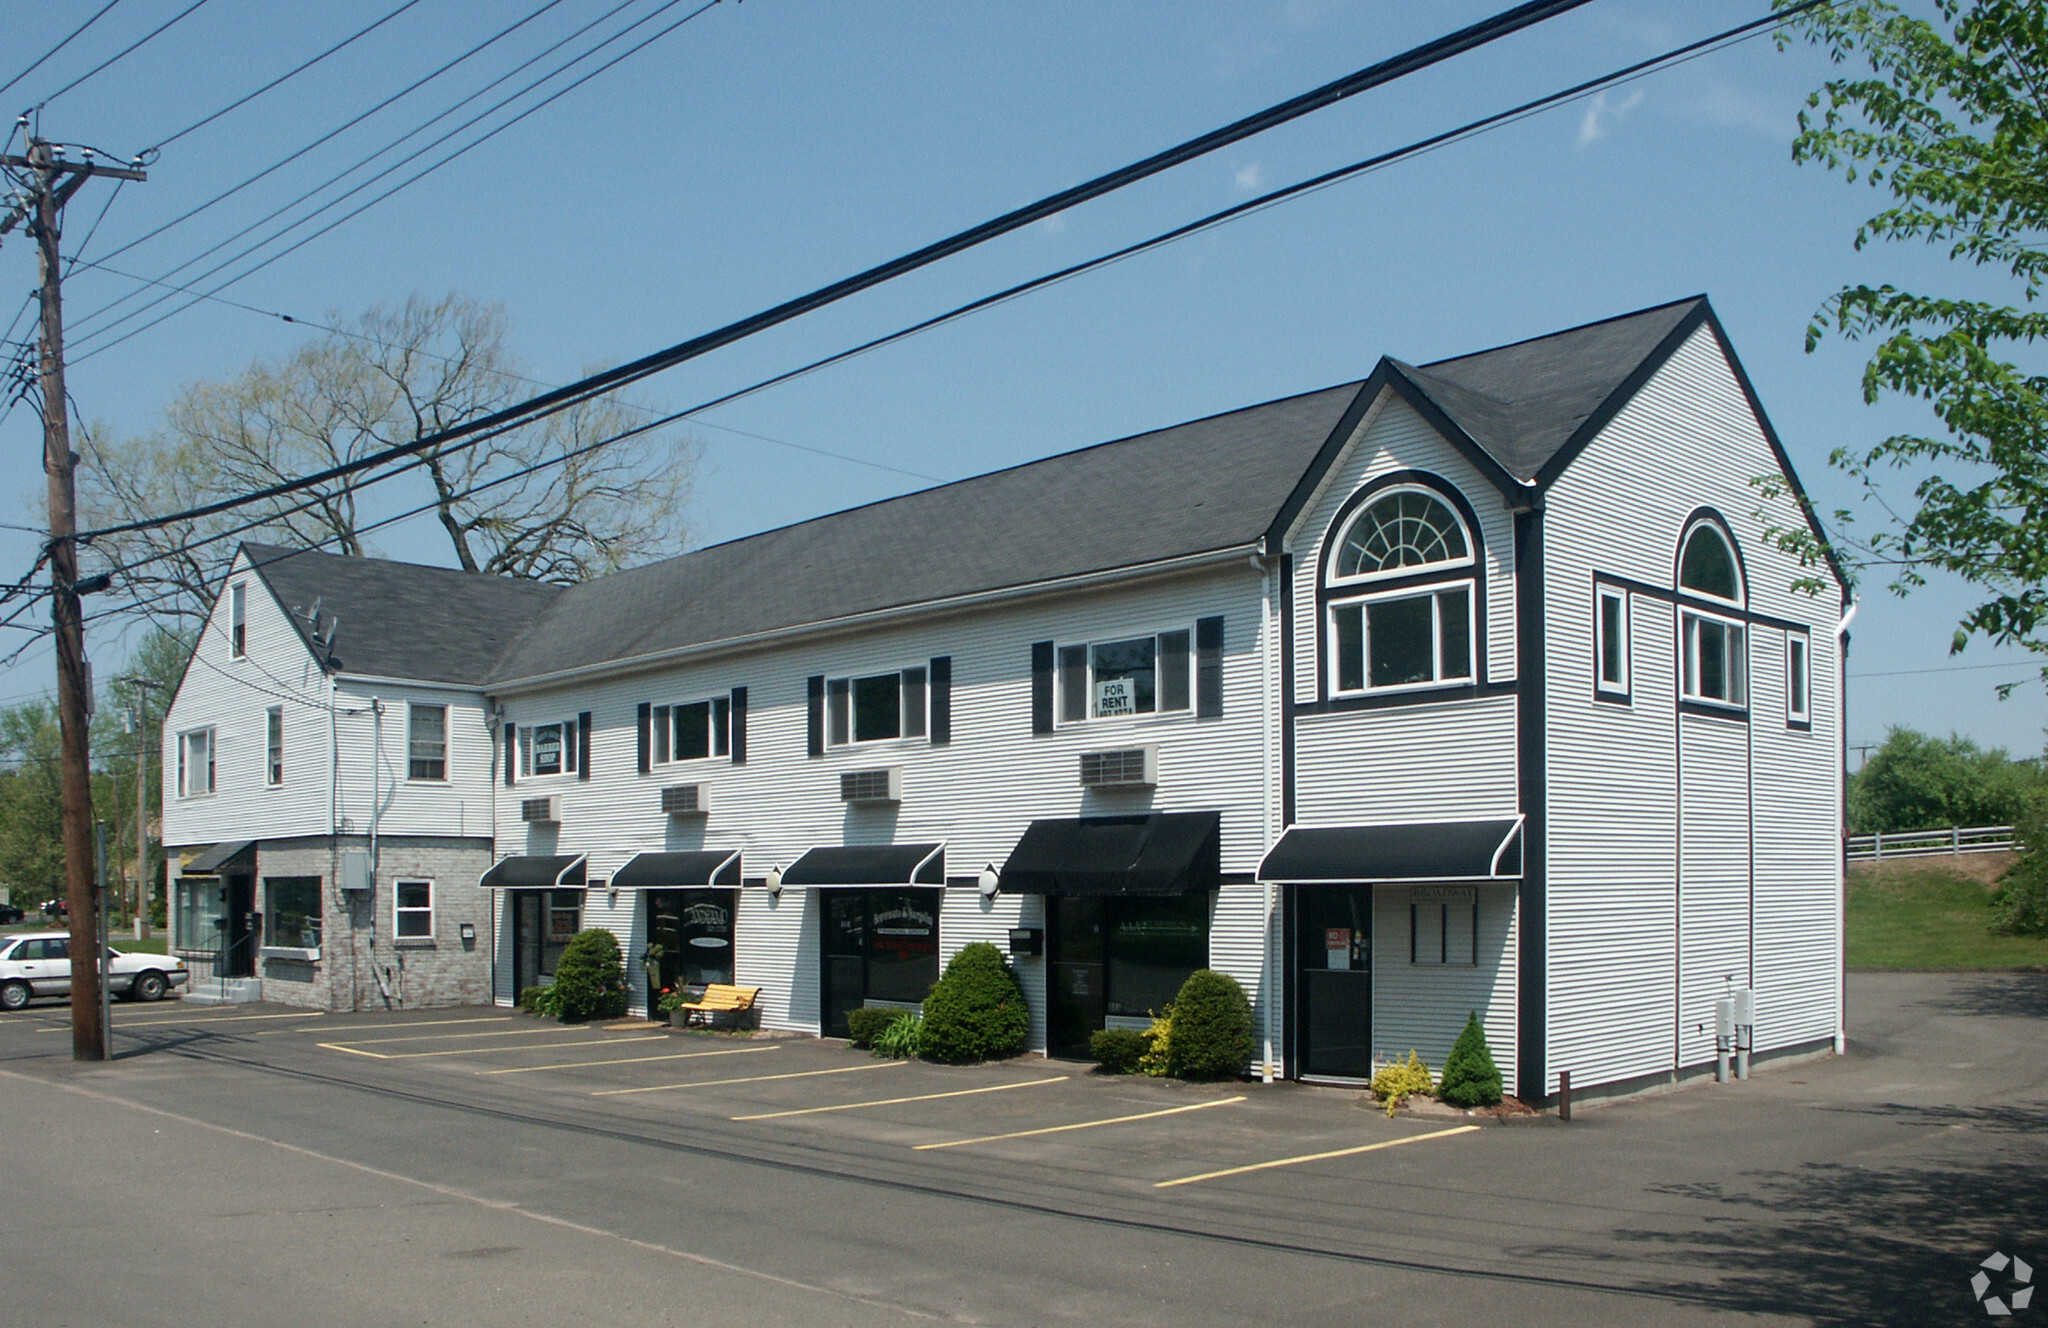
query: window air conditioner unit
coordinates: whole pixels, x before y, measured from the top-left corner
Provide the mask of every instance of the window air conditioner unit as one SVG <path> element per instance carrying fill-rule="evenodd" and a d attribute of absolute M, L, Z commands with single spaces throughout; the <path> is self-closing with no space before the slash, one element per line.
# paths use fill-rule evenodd
<path fill-rule="evenodd" d="M 692 815 L 707 814 L 710 810 L 709 786 L 702 782 L 664 787 L 661 791 L 661 811 L 669 815 Z"/>
<path fill-rule="evenodd" d="M 521 820 L 526 823 L 545 824 L 555 824 L 561 821 L 560 795 L 523 799 L 520 805 Z"/>
<path fill-rule="evenodd" d="M 840 776 L 840 794 L 842 801 L 849 803 L 900 803 L 902 796 L 902 772 L 900 767 L 843 772 Z"/>
<path fill-rule="evenodd" d="M 1155 786 L 1158 782 L 1157 746 L 1149 746 L 1084 753 L 1080 756 L 1080 785 L 1085 788 L 1130 788 Z"/>

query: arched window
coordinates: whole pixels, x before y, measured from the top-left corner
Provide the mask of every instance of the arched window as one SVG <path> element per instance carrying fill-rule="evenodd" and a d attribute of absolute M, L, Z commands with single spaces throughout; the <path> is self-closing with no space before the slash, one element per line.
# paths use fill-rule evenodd
<path fill-rule="evenodd" d="M 1747 634 L 1743 621 L 1682 606 L 1680 614 L 1681 693 L 1686 700 L 1733 709 L 1747 706 Z M 1740 571 L 1728 539 L 1717 525 L 1702 520 L 1688 534 L 1679 558 L 1678 587 L 1683 592 L 1737 605 L 1744 599 Z"/>
<path fill-rule="evenodd" d="M 1436 565 L 1454 565 L 1471 561 L 1470 544 L 1461 521 L 1445 502 L 1421 488 L 1399 488 L 1375 500 L 1355 516 L 1344 533 L 1332 565 L 1332 575 L 1338 580 L 1419 570 Z"/>
<path fill-rule="evenodd" d="M 1340 528 L 1328 564 L 1327 657 L 1331 690 L 1342 694 L 1467 683 L 1474 677 L 1476 580 L 1467 569 L 1475 562 L 1474 540 L 1466 523 L 1447 499 L 1417 484 L 1401 484 L 1372 497 Z M 1400 589 L 1373 590 L 1373 583 L 1399 577 Z"/>

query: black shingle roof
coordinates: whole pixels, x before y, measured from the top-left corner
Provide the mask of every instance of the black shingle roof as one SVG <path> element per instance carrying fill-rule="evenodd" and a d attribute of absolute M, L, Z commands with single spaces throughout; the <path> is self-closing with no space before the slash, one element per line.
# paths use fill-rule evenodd
<path fill-rule="evenodd" d="M 499 684 L 865 613 L 1151 563 L 1257 542 L 1298 491 L 1362 388 L 1383 380 L 1405 385 L 1504 474 L 1526 484 L 1569 462 L 1574 444 L 1600 425 L 1682 335 L 1709 315 L 1702 296 L 1421 367 L 1384 359 L 1374 377 L 1071 452 L 802 522 L 565 588 L 418 566 L 248 546 L 282 601 L 303 610 L 317 597 L 343 621 L 334 656 L 346 671 L 438 680 Z"/>
<path fill-rule="evenodd" d="M 245 543 L 243 550 L 320 658 L 330 655 L 310 638 L 306 616 L 318 600 L 323 635 L 332 624 L 331 666 L 352 673 L 432 681 L 479 684 L 511 643 L 565 588 L 560 586 L 392 561 Z"/>

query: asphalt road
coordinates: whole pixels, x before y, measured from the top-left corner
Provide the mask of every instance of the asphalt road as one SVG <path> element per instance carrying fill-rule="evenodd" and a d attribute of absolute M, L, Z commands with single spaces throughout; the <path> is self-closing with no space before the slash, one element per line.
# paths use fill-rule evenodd
<path fill-rule="evenodd" d="M 1421 1324 L 1966 1323 L 1985 1319 L 1968 1280 L 1994 1249 L 2048 1266 L 2048 976 L 1871 975 L 1853 980 L 1851 1054 L 1580 1111 L 1576 1120 L 1464 1129 L 1458 1121 L 1384 1118 L 1342 1090 L 1109 1079 L 1040 1059 L 963 1069 L 882 1062 L 833 1043 L 666 1034 L 628 1025 L 570 1030 L 497 1009 L 315 1017 L 274 1007 L 117 1006 L 117 1060 L 94 1068 L 72 1064 L 61 1004 L 0 1019 L 1 1321 L 27 1325 L 524 1324 L 865 1325 L 934 1320 L 996 1324 Z"/>

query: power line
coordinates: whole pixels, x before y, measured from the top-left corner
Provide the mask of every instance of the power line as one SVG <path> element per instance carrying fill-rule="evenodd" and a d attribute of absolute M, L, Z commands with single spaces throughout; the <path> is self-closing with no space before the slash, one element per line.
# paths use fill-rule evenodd
<path fill-rule="evenodd" d="M 1845 674 L 1848 679 L 1859 679 L 1940 674 L 1965 671 L 2008 670 L 2024 666 L 2033 667 L 2027 660 L 1996 663 L 1953 665 L 1914 669 L 1894 670 Z"/>
<path fill-rule="evenodd" d="M 478 419 L 324 471 L 170 515 L 101 528 L 81 537 L 92 538 L 188 521 L 327 483 L 448 442 L 559 411 L 587 398 L 639 380 L 1158 173 L 1584 5 L 1590 0 L 1530 0 L 1523 4 L 1145 158 L 738 321 L 631 362 Z"/>
<path fill-rule="evenodd" d="M 0 93 L 6 92 L 83 33 L 118 4 L 121 0 L 110 0 L 78 27 L 0 87 Z"/>
<path fill-rule="evenodd" d="M 195 0 L 192 4 L 140 39 L 37 103 L 38 108 L 45 106 L 66 94 L 149 42 L 209 1 Z"/>
<path fill-rule="evenodd" d="M 308 70 L 417 5 L 422 0 L 404 0 L 398 7 L 337 43 L 255 90 L 161 140 L 150 151 L 159 150 L 209 124 L 269 92 L 285 82 Z"/>

